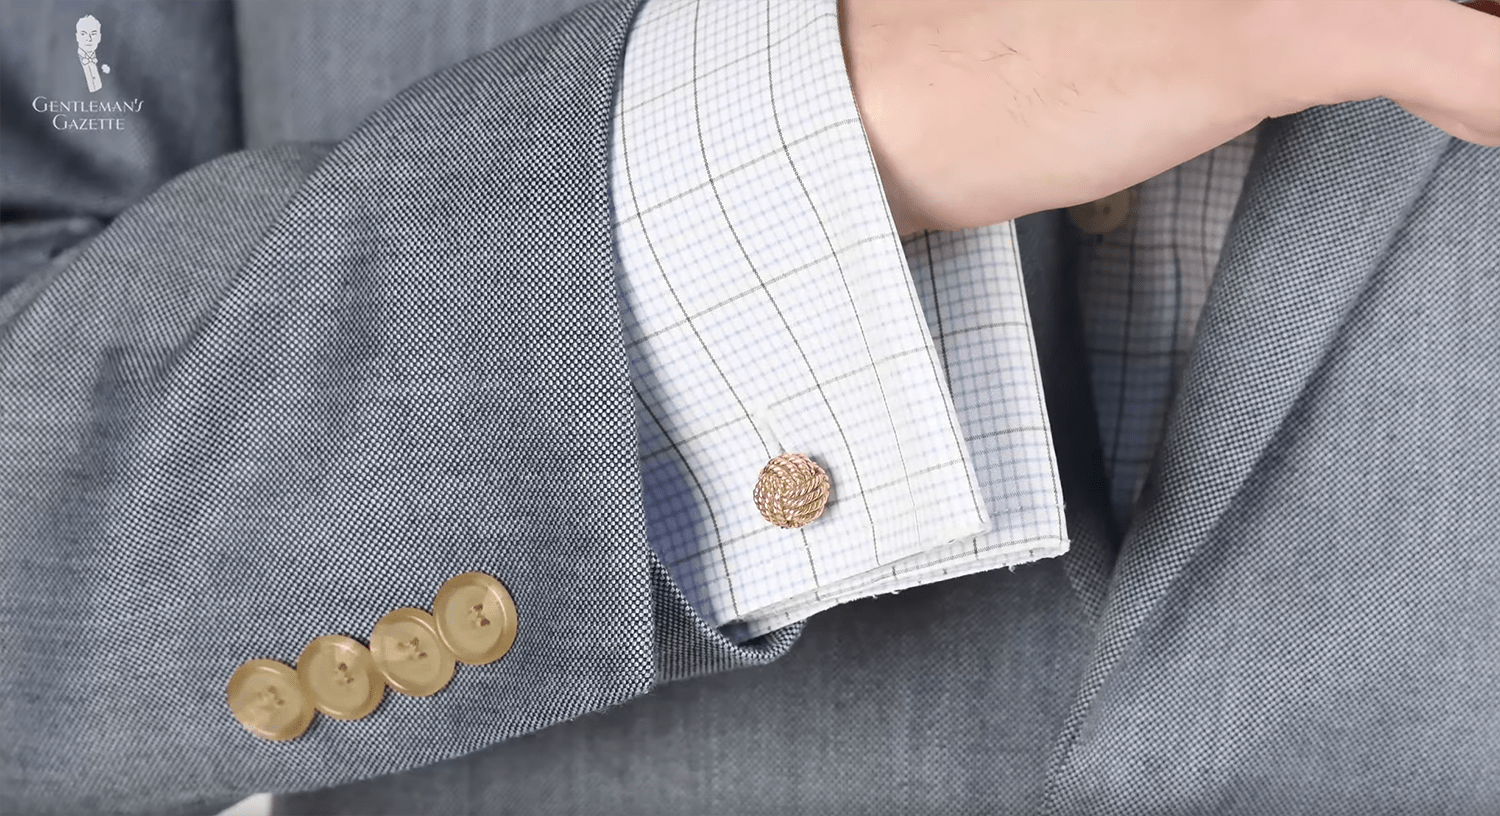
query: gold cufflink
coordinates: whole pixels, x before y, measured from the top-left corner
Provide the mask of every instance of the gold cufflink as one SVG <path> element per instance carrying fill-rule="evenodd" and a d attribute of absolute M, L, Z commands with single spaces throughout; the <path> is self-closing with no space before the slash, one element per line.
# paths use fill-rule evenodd
<path fill-rule="evenodd" d="M 793 529 L 802 527 L 820 517 L 826 506 L 830 492 L 829 478 L 823 468 L 807 456 L 799 453 L 786 453 L 771 459 L 761 470 L 754 489 L 754 501 L 761 515 L 769 522 L 779 527 Z"/>

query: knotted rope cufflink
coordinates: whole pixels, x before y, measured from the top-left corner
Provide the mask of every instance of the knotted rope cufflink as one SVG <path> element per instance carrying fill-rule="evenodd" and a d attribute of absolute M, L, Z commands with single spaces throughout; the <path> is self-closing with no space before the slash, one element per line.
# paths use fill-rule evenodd
<path fill-rule="evenodd" d="M 804 526 L 822 515 L 829 497 L 830 483 L 827 474 L 818 464 L 803 454 L 787 453 L 773 458 L 762 468 L 754 489 L 754 500 L 759 511 L 766 520 L 779 527 L 792 529 Z"/>

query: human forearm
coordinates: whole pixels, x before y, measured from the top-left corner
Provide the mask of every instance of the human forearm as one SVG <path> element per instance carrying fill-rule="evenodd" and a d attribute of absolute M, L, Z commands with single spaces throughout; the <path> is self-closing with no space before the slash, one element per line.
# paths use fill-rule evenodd
<path fill-rule="evenodd" d="M 1021 0 L 842 0 L 840 21 L 851 82 L 898 229 L 904 235 L 923 228 L 950 229 L 979 226 L 1095 199 L 1145 180 L 1247 131 L 1262 120 L 1319 105 L 1386 95 L 1456 137 L 1495 147 L 1500 139 L 1500 19 L 1470 14 L 1446 0 L 1389 0 L 1365 4 L 1369 13 L 1351 18 L 1346 4 L 1317 0 L 1250 0 L 1226 4 L 1152 0 L 1025 2 Z"/>

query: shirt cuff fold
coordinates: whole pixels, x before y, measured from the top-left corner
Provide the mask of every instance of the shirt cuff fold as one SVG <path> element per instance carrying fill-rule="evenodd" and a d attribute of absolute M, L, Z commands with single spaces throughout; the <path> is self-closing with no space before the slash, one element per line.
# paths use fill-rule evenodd
<path fill-rule="evenodd" d="M 989 533 L 992 511 L 947 380 L 966 362 L 939 353 L 907 254 L 895 230 L 846 74 L 835 0 L 768 0 L 734 3 L 652 0 L 640 12 L 628 46 L 616 121 L 614 173 L 622 310 L 638 399 L 649 538 L 691 603 L 708 620 L 749 638 L 847 600 L 958 574 L 956 559 L 986 569 L 975 538 Z M 782 452 L 804 453 L 827 470 L 833 489 L 822 517 L 798 530 L 775 527 L 760 516 L 751 497 L 761 466 Z M 1037 405 L 1025 407 L 1021 424 L 1046 425 Z M 1035 357 L 1027 326 L 1022 349 Z M 1024 315 L 1024 291 L 1012 296 Z"/>

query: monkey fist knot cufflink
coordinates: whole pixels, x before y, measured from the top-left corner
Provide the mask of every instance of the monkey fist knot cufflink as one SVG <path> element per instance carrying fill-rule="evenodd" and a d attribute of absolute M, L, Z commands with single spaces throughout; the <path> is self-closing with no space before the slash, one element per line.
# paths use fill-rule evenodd
<path fill-rule="evenodd" d="M 754 489 L 754 500 L 759 511 L 766 520 L 781 528 L 799 528 L 819 518 L 823 512 L 830 494 L 830 483 L 826 472 L 815 462 L 803 454 L 787 453 L 773 458 L 762 468 Z"/>

